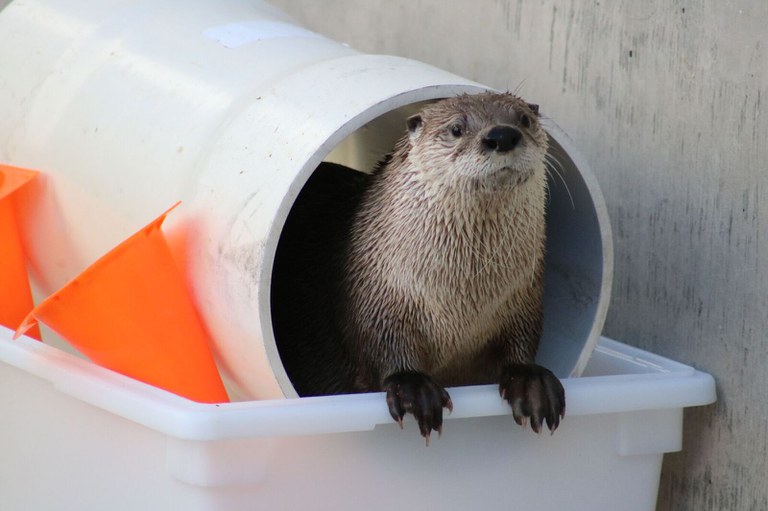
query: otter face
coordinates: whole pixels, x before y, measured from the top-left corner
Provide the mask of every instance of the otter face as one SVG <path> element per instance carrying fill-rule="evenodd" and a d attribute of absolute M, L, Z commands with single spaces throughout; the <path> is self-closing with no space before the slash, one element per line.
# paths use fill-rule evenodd
<path fill-rule="evenodd" d="M 428 106 L 421 112 L 409 118 L 407 124 L 410 147 L 408 157 L 421 169 L 425 169 L 425 179 L 451 186 L 468 186 L 474 189 L 487 189 L 492 191 L 519 186 L 534 177 L 545 178 L 544 162 L 547 149 L 547 137 L 538 120 L 538 108 L 511 94 L 485 93 L 471 96 L 464 95 L 440 101 Z"/>

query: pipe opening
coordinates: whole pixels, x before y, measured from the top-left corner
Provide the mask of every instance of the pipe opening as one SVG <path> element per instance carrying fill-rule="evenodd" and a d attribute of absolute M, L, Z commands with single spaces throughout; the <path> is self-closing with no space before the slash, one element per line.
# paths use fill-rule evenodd
<path fill-rule="evenodd" d="M 350 227 L 350 220 L 368 173 L 391 151 L 395 143 L 405 132 L 406 119 L 421 109 L 426 102 L 420 102 L 395 109 L 369 122 L 348 136 L 332 150 L 309 178 L 294 203 L 284 225 L 277 248 L 272 273 L 271 298 L 271 316 L 277 349 L 286 372 L 298 396 L 311 395 L 313 385 L 346 387 L 348 381 L 314 381 L 317 367 L 329 365 L 342 368 L 350 362 L 338 347 L 340 326 L 329 320 L 339 315 L 338 282 L 329 282 L 324 276 L 339 274 L 345 233 Z M 602 327 L 602 311 L 608 306 L 604 298 L 606 273 L 603 260 L 605 231 L 601 227 L 591 190 L 569 152 L 573 152 L 565 138 L 552 136 L 560 129 L 555 126 L 550 131 L 548 186 L 547 241 L 545 268 L 544 327 L 538 361 L 564 378 L 581 372 Z M 330 255 L 324 258 L 317 257 L 319 252 Z"/>

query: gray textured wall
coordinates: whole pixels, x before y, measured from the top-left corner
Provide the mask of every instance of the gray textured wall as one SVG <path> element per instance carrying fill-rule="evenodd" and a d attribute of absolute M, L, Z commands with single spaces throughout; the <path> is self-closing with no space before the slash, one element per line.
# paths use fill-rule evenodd
<path fill-rule="evenodd" d="M 395 54 L 418 59 L 497 88 L 517 90 L 565 128 L 591 163 L 605 194 L 614 231 L 616 263 L 613 296 L 605 334 L 711 372 L 718 379 L 719 404 L 686 412 L 684 451 L 666 456 L 660 492 L 659 510 L 768 510 L 768 230 L 768 124 L 768 2 L 721 0 L 660 1 L 612 0 L 572 0 L 567 2 L 394 0 L 360 1 L 277 0 L 273 2 L 305 25 L 365 52 Z"/>

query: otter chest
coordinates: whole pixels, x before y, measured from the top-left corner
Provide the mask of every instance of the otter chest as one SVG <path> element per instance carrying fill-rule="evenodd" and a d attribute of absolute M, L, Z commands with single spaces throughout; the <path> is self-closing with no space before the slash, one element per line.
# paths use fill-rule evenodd
<path fill-rule="evenodd" d="M 399 294 L 414 303 L 422 339 L 437 366 L 478 352 L 493 338 L 501 334 L 515 312 L 525 306 L 525 290 L 532 287 L 538 274 L 536 270 L 541 250 L 532 242 L 513 245 L 506 243 L 491 244 L 479 237 L 474 244 L 463 243 L 443 244 L 430 250 L 411 251 L 404 250 L 399 270 L 393 272 L 401 276 L 397 285 L 402 286 Z"/>

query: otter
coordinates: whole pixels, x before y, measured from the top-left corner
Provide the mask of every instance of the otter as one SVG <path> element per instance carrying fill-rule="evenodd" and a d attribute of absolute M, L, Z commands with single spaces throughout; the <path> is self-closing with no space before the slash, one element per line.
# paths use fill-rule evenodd
<path fill-rule="evenodd" d="M 273 327 L 285 369 L 300 396 L 379 391 L 385 392 L 390 414 L 401 427 L 405 414 L 413 413 L 428 444 L 431 432 L 442 433 L 443 409 L 453 410 L 447 386 L 498 383 L 501 396 L 510 404 L 514 421 L 539 433 L 545 423 L 553 433 L 565 412 L 565 393 L 556 375 L 534 362 L 541 332 L 547 186 L 546 161 L 548 138 L 540 124 L 538 107 L 510 93 L 484 93 L 448 98 L 434 102 L 406 120 L 405 135 L 370 175 L 325 162 L 314 172 L 297 199 L 282 232 L 273 267 L 272 306 Z"/>

